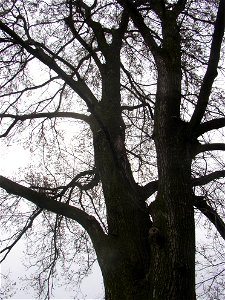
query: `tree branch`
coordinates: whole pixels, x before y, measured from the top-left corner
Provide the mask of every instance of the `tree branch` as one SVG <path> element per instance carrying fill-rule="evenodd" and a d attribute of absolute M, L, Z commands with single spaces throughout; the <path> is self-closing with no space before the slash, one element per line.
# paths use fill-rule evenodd
<path fill-rule="evenodd" d="M 29 186 L 33 189 L 36 189 L 41 190 L 46 193 L 47 192 L 51 192 L 54 196 L 53 198 L 55 199 L 60 197 L 64 195 L 67 190 L 71 188 L 72 190 L 74 187 L 78 187 L 80 190 L 85 191 L 86 191 L 93 188 L 98 185 L 98 184 L 100 180 L 98 173 L 95 172 L 95 170 L 86 170 L 88 171 L 84 171 L 76 175 L 67 185 L 63 186 L 59 186 L 54 188 L 48 187 L 43 187 L 35 185 L 33 185 Z M 84 184 L 82 184 L 82 183 L 78 181 L 83 177 L 88 176 L 90 176 L 93 175 L 93 177 L 88 183 Z"/>
<path fill-rule="evenodd" d="M 190 127 L 193 129 L 197 127 L 200 123 L 204 115 L 207 106 L 213 83 L 217 75 L 217 69 L 220 57 L 220 52 L 223 38 L 224 34 L 225 22 L 225 0 L 220 0 L 217 16 L 214 28 L 214 32 L 213 34 L 211 48 L 210 55 L 208 63 L 208 67 L 204 76 L 200 91 L 198 98 L 198 101 L 190 122 Z"/>
<path fill-rule="evenodd" d="M 100 49 L 102 49 L 101 50 L 105 57 L 110 47 L 109 46 L 107 43 L 104 32 L 104 28 L 102 26 L 99 22 L 95 21 L 91 18 L 91 8 L 86 4 L 82 1 L 79 1 L 79 5 L 84 9 L 85 13 L 85 21 L 88 26 L 93 30 L 95 36 Z"/>
<path fill-rule="evenodd" d="M 210 144 L 199 144 L 196 148 L 196 150 L 194 154 L 196 155 L 202 152 L 211 151 L 225 151 L 225 144 L 223 143 L 212 143 Z"/>
<path fill-rule="evenodd" d="M 57 64 L 54 60 L 54 57 L 52 57 L 45 53 L 41 47 L 34 48 L 29 45 L 29 42 L 25 41 L 6 25 L 1 21 L 0 22 L 0 29 L 6 33 L 15 40 L 16 43 L 23 47 L 26 51 L 34 56 L 51 69 L 55 71 L 66 83 L 66 84 L 70 86 L 72 90 L 76 92 L 85 102 L 89 108 L 90 112 L 93 112 L 94 108 L 94 107 L 98 102 L 94 95 L 92 94 L 90 90 L 84 82 L 80 80 L 76 81 L 69 75 L 64 72 Z"/>
<path fill-rule="evenodd" d="M 48 112 L 44 113 L 34 113 L 21 115 L 7 114 L 1 114 L 0 112 L 0 118 L 11 118 L 16 120 L 17 121 L 24 121 L 29 119 L 46 118 L 50 118 L 48 119 L 55 118 L 69 118 L 78 119 L 84 121 L 89 124 L 90 123 L 89 116 L 83 114 L 71 112 Z"/>
<path fill-rule="evenodd" d="M 174 6 L 172 10 L 176 15 L 179 15 L 185 8 L 185 6 L 187 2 L 187 0 L 178 0 L 176 4 Z"/>
<path fill-rule="evenodd" d="M 40 60 L 40 61 L 51 69 L 55 71 L 60 77 L 60 78 L 64 80 L 66 84 L 84 100 L 89 110 L 95 118 L 103 131 L 109 143 L 111 150 L 116 161 L 118 163 L 116 158 L 114 146 L 111 140 L 110 135 L 102 120 L 101 119 L 100 115 L 97 110 L 98 102 L 96 98 L 83 80 L 78 80 L 76 81 L 69 75 L 60 68 L 54 60 L 54 57 L 50 56 L 40 48 L 33 48 L 28 44 L 30 43 L 25 41 L 6 25 L 0 21 L 0 29 L 13 38 L 16 43 L 25 49 L 28 53 L 32 54 L 36 58 Z"/>
<path fill-rule="evenodd" d="M 153 55 L 157 55 L 159 50 L 159 48 L 152 35 L 149 29 L 145 23 L 143 18 L 135 6 L 132 2 L 133 1 L 125 0 L 117 0 L 117 1 L 126 11 L 127 9 L 135 25 L 139 30 L 145 42 L 151 51 L 152 51 Z"/>
<path fill-rule="evenodd" d="M 225 224 L 218 214 L 215 209 L 214 209 L 209 205 L 208 205 L 206 201 L 203 197 L 199 196 L 195 196 L 194 206 L 199 210 L 212 222 L 223 239 L 225 240 Z"/>
<path fill-rule="evenodd" d="M 216 179 L 218 179 L 222 177 L 225 177 L 225 170 L 219 170 L 221 171 L 216 171 L 204 176 L 197 178 L 192 178 L 191 182 L 192 184 L 192 186 L 201 186 L 207 184 L 212 181 Z M 158 180 L 156 180 L 148 183 L 144 186 L 143 187 L 139 187 L 140 192 L 144 199 L 145 200 L 148 198 L 157 191 L 158 187 Z"/>
<path fill-rule="evenodd" d="M 106 236 L 104 233 L 102 228 L 99 223 L 94 216 L 91 216 L 82 210 L 68 204 L 56 201 L 52 198 L 46 196 L 45 194 L 37 192 L 31 189 L 7 179 L 6 177 L 0 176 L 0 187 L 7 191 L 10 194 L 16 195 L 26 199 L 38 206 L 40 208 L 47 210 L 74 220 L 78 222 L 89 234 L 93 242 L 98 242 L 102 238 Z"/>
<path fill-rule="evenodd" d="M 199 125 L 195 132 L 195 136 L 198 137 L 203 134 L 209 131 L 221 128 L 225 126 L 225 118 L 220 118 L 218 119 L 214 119 L 207 122 L 203 123 Z"/>
<path fill-rule="evenodd" d="M 0 138 L 6 137 L 10 132 L 15 125 L 16 125 L 17 121 L 18 120 L 14 120 L 9 126 L 4 133 L 0 135 Z"/>
<path fill-rule="evenodd" d="M 12 249 L 22 237 L 26 232 L 28 229 L 32 227 L 33 222 L 38 215 L 42 212 L 42 209 L 36 209 L 29 218 L 22 230 L 20 231 L 18 235 L 15 239 L 11 244 L 0 251 L 0 254 L 5 253 L 3 257 L 0 261 L 1 264 L 5 259 Z"/>
<path fill-rule="evenodd" d="M 50 112 L 48 113 L 35 113 L 20 115 L 8 114 L 2 113 L 4 114 L 0 114 L 0 118 L 11 118 L 15 120 L 12 123 L 3 134 L 0 135 L 0 138 L 5 137 L 6 137 L 18 121 L 23 121 L 32 119 L 45 118 L 51 119 L 52 118 L 69 118 L 78 119 L 84 121 L 89 124 L 90 124 L 89 116 L 82 114 L 70 112 Z"/>
<path fill-rule="evenodd" d="M 156 181 L 152 181 L 148 183 L 144 186 L 143 187 L 139 187 L 140 192 L 142 196 L 144 199 L 145 200 L 147 199 L 153 194 L 157 191 L 158 187 L 158 180 L 154 180 Z"/>
<path fill-rule="evenodd" d="M 221 171 L 216 171 L 204 176 L 197 178 L 193 178 L 192 180 L 193 186 L 201 186 L 207 184 L 216 179 L 218 179 L 222 177 L 225 177 L 225 170 L 219 170 Z"/>
<path fill-rule="evenodd" d="M 74 25 L 74 21 L 73 20 L 72 15 L 70 15 L 64 19 L 65 22 L 68 27 L 73 35 L 77 40 L 88 52 L 94 60 L 100 71 L 102 70 L 102 65 L 96 53 L 96 50 L 95 50 L 89 45 L 85 42 L 79 34 Z"/>

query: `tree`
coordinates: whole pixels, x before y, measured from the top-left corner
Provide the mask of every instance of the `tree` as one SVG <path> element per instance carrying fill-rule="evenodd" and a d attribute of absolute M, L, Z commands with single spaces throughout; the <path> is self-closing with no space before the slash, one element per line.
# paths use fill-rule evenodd
<path fill-rule="evenodd" d="M 41 267 L 39 276 L 40 292 L 45 283 L 50 283 L 58 259 L 67 260 L 62 246 L 70 239 L 75 240 L 73 252 L 89 252 L 90 246 L 85 231 L 91 240 L 103 275 L 106 299 L 182 299 L 195 300 L 195 225 L 194 210 L 199 211 L 213 224 L 221 237 L 225 239 L 225 225 L 221 217 L 224 193 L 222 186 L 225 170 L 221 152 L 225 150 L 225 143 L 215 141 L 222 138 L 225 124 L 223 91 L 216 80 L 223 78 L 222 60 L 224 43 L 225 1 L 193 1 L 189 0 L 167 1 L 142 1 L 120 0 L 116 1 L 30 0 L 14 1 L 1 4 L 1 103 L 2 137 L 8 141 L 23 138 L 37 160 L 25 177 L 20 177 L 23 183 L 1 176 L 0 183 L 2 190 L 2 222 L 8 226 L 9 222 L 18 222 L 11 243 L 3 247 L 4 259 L 15 244 L 23 235 L 30 239 L 30 231 L 36 231 L 36 241 L 40 243 L 44 258 L 37 261 Z M 29 200 L 25 209 L 22 199 Z"/>

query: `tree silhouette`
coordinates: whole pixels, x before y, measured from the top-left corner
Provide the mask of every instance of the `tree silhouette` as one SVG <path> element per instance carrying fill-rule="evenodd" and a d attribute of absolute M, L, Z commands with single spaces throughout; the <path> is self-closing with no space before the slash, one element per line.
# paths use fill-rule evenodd
<path fill-rule="evenodd" d="M 12 231 L 10 236 L 1 242 L 2 261 L 23 236 L 29 242 L 28 255 L 36 261 L 37 269 L 36 276 L 40 297 L 50 298 L 52 278 L 57 277 L 57 264 L 61 264 L 70 282 L 73 276 L 69 271 L 75 253 L 80 260 L 84 252 L 88 268 L 93 264 L 95 251 L 103 276 L 106 299 L 196 299 L 195 284 L 195 231 L 197 220 L 194 216 L 203 215 L 212 223 L 221 238 L 225 239 L 225 225 L 222 219 L 224 191 L 223 186 L 225 171 L 222 153 L 225 149 L 223 141 L 225 121 L 223 79 L 224 81 L 223 57 L 225 17 L 225 1 L 193 1 L 189 0 L 167 1 L 137 1 L 125 0 L 111 1 L 53 0 L 43 1 L 29 0 L 15 1 L 0 4 L 0 11 L 1 125 L 1 138 L 8 143 L 23 143 L 31 152 L 32 160 L 26 172 L 10 179 L 0 175 L 1 199 L 1 217 L 2 227 Z M 208 255 L 205 247 L 201 253 Z"/>

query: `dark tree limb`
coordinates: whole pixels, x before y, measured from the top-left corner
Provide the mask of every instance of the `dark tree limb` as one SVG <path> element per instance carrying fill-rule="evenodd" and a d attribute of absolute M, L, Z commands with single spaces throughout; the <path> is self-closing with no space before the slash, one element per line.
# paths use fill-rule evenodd
<path fill-rule="evenodd" d="M 41 118 L 45 118 L 49 119 L 54 118 L 69 118 L 78 119 L 84 121 L 89 124 L 90 123 L 89 118 L 87 115 L 79 114 L 80 113 L 66 112 L 50 112 L 46 113 L 35 113 L 20 115 L 8 114 L 2 113 L 4 114 L 0 114 L 0 118 L 9 118 L 14 119 L 13 121 L 4 133 L 0 135 L 0 138 L 5 137 L 9 134 L 12 129 L 17 123 L 18 121 L 22 121 Z"/>
<path fill-rule="evenodd" d="M 75 80 L 58 66 L 58 64 L 54 61 L 54 57 L 52 57 L 46 53 L 43 49 L 39 48 L 35 48 L 31 47 L 27 41 L 25 41 L 11 29 L 7 25 L 0 21 L 0 29 L 14 39 L 14 42 L 24 48 L 27 52 L 31 54 L 51 69 L 55 71 L 64 82 L 78 95 L 83 99 L 87 106 L 89 110 L 95 118 L 103 131 L 110 146 L 112 153 L 117 164 L 118 163 L 113 143 L 112 143 L 110 135 L 102 120 L 100 115 L 97 110 L 98 102 L 96 98 L 88 87 L 83 80 Z"/>
<path fill-rule="evenodd" d="M 0 254 L 4 253 L 4 255 L 2 259 L 0 261 L 1 264 L 5 259 L 12 249 L 19 241 L 22 237 L 27 231 L 28 229 L 32 227 L 33 222 L 38 215 L 42 212 L 42 209 L 40 208 L 38 209 L 36 209 L 29 218 L 24 227 L 19 233 L 13 242 L 8 246 L 4 248 L 0 251 Z"/>
<path fill-rule="evenodd" d="M 212 222 L 223 239 L 225 240 L 225 224 L 219 215 L 216 211 L 216 210 L 211 207 L 203 197 L 199 196 L 195 196 L 194 206 L 204 214 L 208 219 L 208 220 Z"/>
<path fill-rule="evenodd" d="M 71 180 L 71 182 L 64 188 L 67 189 L 71 187 L 73 187 L 72 188 L 76 186 L 80 188 L 81 190 L 86 191 L 93 188 L 94 186 L 98 185 L 99 181 L 100 181 L 100 177 L 99 177 L 98 173 L 95 173 L 95 170 L 88 170 L 90 171 L 85 171 L 80 173 Z M 94 176 L 90 182 L 86 184 L 82 184 L 78 182 L 79 178 L 81 178 L 87 175 L 94 175 Z"/>
<path fill-rule="evenodd" d="M 212 86 L 217 75 L 217 70 L 220 57 L 220 52 L 224 34 L 225 22 L 225 0 L 220 0 L 215 24 L 214 29 L 212 40 L 210 55 L 206 72 L 202 82 L 197 104 L 191 119 L 190 124 L 191 129 L 195 129 L 200 123 L 204 115 L 206 108 L 208 104 L 209 98 L 211 92 Z"/>
<path fill-rule="evenodd" d="M 99 47 L 104 55 L 108 52 L 109 45 L 107 43 L 103 26 L 99 22 L 95 21 L 91 18 L 92 13 L 91 11 L 91 7 L 90 7 L 82 1 L 79 1 L 79 6 L 84 9 L 84 18 L 86 23 L 93 31 L 97 40 Z"/>
<path fill-rule="evenodd" d="M 128 11 L 135 25 L 139 30 L 143 37 L 146 44 L 149 48 L 153 54 L 153 55 L 157 55 L 159 50 L 159 48 L 152 35 L 150 30 L 146 24 L 145 25 L 144 19 L 137 9 L 132 1 L 128 0 L 117 0 L 117 1 L 124 9 Z"/>
<path fill-rule="evenodd" d="M 196 155 L 202 152 L 211 151 L 225 151 L 225 144 L 223 143 L 210 143 L 212 144 L 208 143 L 210 144 L 199 144 L 196 148 L 195 155 Z"/>
<path fill-rule="evenodd" d="M 192 179 L 193 186 L 201 186 L 207 184 L 216 179 L 218 179 L 224 177 L 225 177 L 225 170 L 219 170 L 221 171 L 216 171 L 204 176 L 197 178 Z"/>
<path fill-rule="evenodd" d="M 13 38 L 16 43 L 24 48 L 27 52 L 31 54 L 38 59 L 44 64 L 54 71 L 64 80 L 66 84 L 70 86 L 73 91 L 74 91 L 84 100 L 88 107 L 91 112 L 93 112 L 94 108 L 94 107 L 98 102 L 94 95 L 92 94 L 90 90 L 84 82 L 80 80 L 75 81 L 72 77 L 62 70 L 54 60 L 54 57 L 52 57 L 45 52 L 44 51 L 41 47 L 34 48 L 30 45 L 28 41 L 25 41 L 5 24 L 1 21 L 0 22 L 0 29 Z"/>
<path fill-rule="evenodd" d="M 76 29 L 74 25 L 74 21 L 73 20 L 72 15 L 67 16 L 64 20 L 66 24 L 70 30 L 74 37 L 88 52 L 94 60 L 100 71 L 102 70 L 102 65 L 96 53 L 96 50 L 95 50 L 88 44 L 86 42 L 79 34 L 79 33 Z"/>
<path fill-rule="evenodd" d="M 10 194 L 24 198 L 28 200 L 38 206 L 39 208 L 44 209 L 63 216 L 69 218 L 78 222 L 89 234 L 93 242 L 98 242 L 98 240 L 105 237 L 103 230 L 99 223 L 96 219 L 80 209 L 65 203 L 59 202 L 49 197 L 42 193 L 37 192 L 31 189 L 7 179 L 6 177 L 0 176 L 0 187 L 7 191 Z"/>
<path fill-rule="evenodd" d="M 25 114 L 21 115 L 7 114 L 3 113 L 2 115 L 0 112 L 0 118 L 9 118 L 13 119 L 17 121 L 23 121 L 32 119 L 45 118 L 50 118 L 48 119 L 55 118 L 69 118 L 76 119 L 84 121 L 89 124 L 89 117 L 86 115 L 78 113 L 70 112 L 58 112 L 58 111 L 56 112 L 37 113 Z"/>
<path fill-rule="evenodd" d="M 225 118 L 221 118 L 217 119 L 214 119 L 207 122 L 203 123 L 199 125 L 195 132 L 196 137 L 198 137 L 203 134 L 209 131 L 217 129 L 224 127 L 225 127 Z"/>
<path fill-rule="evenodd" d="M 16 124 L 17 122 L 17 120 L 14 120 L 9 126 L 4 133 L 0 135 L 0 138 L 6 137 L 10 132 Z"/>
<path fill-rule="evenodd" d="M 179 15 L 185 8 L 187 1 L 188 0 L 178 0 L 176 4 L 174 6 L 172 10 L 176 15 Z"/>
<path fill-rule="evenodd" d="M 224 177 L 225 177 L 225 170 L 218 170 L 220 171 L 216 171 L 204 176 L 202 176 L 198 178 L 192 178 L 191 182 L 192 184 L 192 186 L 200 186 L 205 185 L 209 183 L 214 180 Z M 156 180 L 148 183 L 144 186 L 143 187 L 139 187 L 140 192 L 144 200 L 148 199 L 150 196 L 156 192 L 157 192 L 158 186 L 158 180 Z"/>
<path fill-rule="evenodd" d="M 141 194 L 145 201 L 148 198 L 157 191 L 158 187 L 158 185 L 159 181 L 157 180 L 153 181 L 152 181 L 148 183 L 144 186 L 143 187 L 139 187 Z"/>
<path fill-rule="evenodd" d="M 43 187 L 35 185 L 33 185 L 29 186 L 33 189 L 38 190 L 43 190 L 44 193 L 49 192 L 53 194 L 54 195 L 54 199 L 61 197 L 65 194 L 68 189 L 73 189 L 76 187 L 77 187 L 82 191 L 87 191 L 94 188 L 96 186 L 97 186 L 100 181 L 100 177 L 99 177 L 98 173 L 95 172 L 95 170 L 86 170 L 88 171 L 84 171 L 76 175 L 67 185 L 63 186 L 59 186 L 55 188 L 47 187 Z M 93 177 L 88 183 L 84 184 L 83 184 L 78 180 L 86 176 L 93 176 Z"/>

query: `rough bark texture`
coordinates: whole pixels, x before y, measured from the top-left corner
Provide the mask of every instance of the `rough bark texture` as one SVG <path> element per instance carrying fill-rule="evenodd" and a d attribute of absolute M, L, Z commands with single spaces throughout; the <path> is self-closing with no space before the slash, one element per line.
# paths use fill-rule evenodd
<path fill-rule="evenodd" d="M 143 283 L 149 268 L 150 258 L 150 250 L 148 240 L 148 231 L 151 223 L 148 211 L 144 201 L 138 192 L 138 187 L 134 180 L 126 153 L 124 141 L 124 125 L 121 119 L 119 76 L 119 71 L 120 65 L 115 62 L 115 48 L 113 57 L 108 59 L 104 72 L 103 88 L 104 92 L 98 112 L 104 124 L 102 129 L 93 119 L 92 127 L 96 166 L 102 182 L 107 212 L 108 234 L 108 241 L 105 246 L 97 254 L 104 280 L 106 299 L 147 299 L 148 288 L 145 290 Z M 108 129 L 105 135 L 104 128 Z"/>

